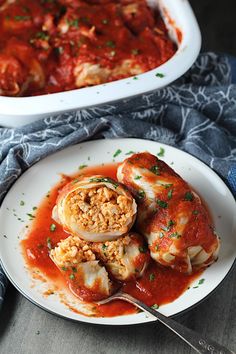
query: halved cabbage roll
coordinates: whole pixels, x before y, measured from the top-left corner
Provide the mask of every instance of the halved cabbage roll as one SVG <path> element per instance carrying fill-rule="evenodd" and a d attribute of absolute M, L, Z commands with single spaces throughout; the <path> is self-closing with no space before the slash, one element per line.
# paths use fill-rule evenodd
<path fill-rule="evenodd" d="M 132 226 L 135 220 L 137 210 L 137 206 L 135 200 L 127 189 L 119 183 L 110 178 L 99 175 L 82 177 L 67 184 L 61 191 L 58 197 L 56 205 L 53 210 L 53 216 L 54 220 L 61 224 L 68 233 L 79 236 L 85 240 L 95 242 L 113 240 L 127 233 Z"/>
<path fill-rule="evenodd" d="M 77 237 L 70 236 L 66 239 L 61 241 L 55 248 L 50 251 L 50 256 L 52 260 L 57 266 L 67 280 L 70 290 L 77 296 L 83 300 L 88 301 L 97 301 L 107 297 L 112 293 L 113 285 L 104 266 L 101 265 L 87 243 Z"/>
<path fill-rule="evenodd" d="M 129 190 L 133 193 L 138 203 L 137 228 L 146 236 L 149 246 L 151 257 L 159 263 L 173 268 L 181 272 L 192 273 L 192 266 L 199 267 L 203 267 L 212 263 L 217 258 L 220 244 L 218 236 L 215 234 L 210 217 L 206 209 L 201 200 L 188 184 L 165 163 L 149 153 L 146 152 L 133 155 L 127 159 L 119 166 L 117 174 L 118 180 L 127 186 Z"/>
<path fill-rule="evenodd" d="M 106 268 L 112 275 L 115 279 L 121 281 L 125 281 L 140 277 L 143 273 L 147 266 L 150 258 L 149 253 L 143 239 L 141 235 L 131 232 L 129 234 L 117 240 L 113 241 L 107 241 L 104 243 L 94 243 L 91 245 L 92 249 L 99 259 L 105 264 Z"/>

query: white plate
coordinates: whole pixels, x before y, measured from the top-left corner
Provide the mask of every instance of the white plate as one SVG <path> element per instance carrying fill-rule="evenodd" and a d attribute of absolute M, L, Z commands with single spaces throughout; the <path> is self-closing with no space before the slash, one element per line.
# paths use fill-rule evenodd
<path fill-rule="evenodd" d="M 37 163 L 21 176 L 13 186 L 5 198 L 0 210 L 0 256 L 3 267 L 10 280 L 21 293 L 38 306 L 55 314 L 74 320 L 98 324 L 121 325 L 134 324 L 154 321 L 143 313 L 109 318 L 94 318 L 76 314 L 70 310 L 55 296 L 44 297 L 37 286 L 32 287 L 32 277 L 25 267 L 25 262 L 21 253 L 20 241 L 24 236 L 22 229 L 23 223 L 16 218 L 24 218 L 34 205 L 38 205 L 49 189 L 58 182 L 60 178 L 59 173 L 71 174 L 78 171 L 78 166 L 83 164 L 94 165 L 116 161 L 121 161 L 128 156 L 125 154 L 131 150 L 136 152 L 147 151 L 154 154 L 158 153 L 162 146 L 165 150 L 163 160 L 172 166 L 206 201 L 213 218 L 217 234 L 221 237 L 222 243 L 218 261 L 205 270 L 201 277 L 205 279 L 204 283 L 195 289 L 198 279 L 185 293 L 172 303 L 160 307 L 160 312 L 168 316 L 177 314 L 195 305 L 213 291 L 225 277 L 232 266 L 236 256 L 236 203 L 230 191 L 219 177 L 207 166 L 195 158 L 179 150 L 169 146 L 150 141 L 137 139 L 119 139 L 115 140 L 103 140 L 88 142 L 73 146 L 55 154 Z M 117 157 L 113 158 L 113 154 L 119 149 L 122 151 Z M 26 205 L 19 205 L 23 198 Z"/>

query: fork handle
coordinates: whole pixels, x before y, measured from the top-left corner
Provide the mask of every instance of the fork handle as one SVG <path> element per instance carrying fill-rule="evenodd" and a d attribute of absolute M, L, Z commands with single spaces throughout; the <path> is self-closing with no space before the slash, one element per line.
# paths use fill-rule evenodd
<path fill-rule="evenodd" d="M 120 295 L 116 293 L 116 298 L 122 299 L 136 305 L 139 308 L 157 318 L 157 320 L 166 326 L 176 334 L 183 340 L 199 353 L 216 354 L 235 354 L 234 352 L 215 342 L 204 337 L 199 333 L 187 328 L 181 324 L 175 321 L 170 318 L 165 316 L 157 311 L 149 307 L 145 304 L 126 293 L 120 293 Z"/>

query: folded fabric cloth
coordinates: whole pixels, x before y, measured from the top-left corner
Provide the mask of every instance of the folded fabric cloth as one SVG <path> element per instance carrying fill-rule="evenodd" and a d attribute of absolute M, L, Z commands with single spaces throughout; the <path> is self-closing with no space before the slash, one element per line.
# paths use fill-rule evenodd
<path fill-rule="evenodd" d="M 211 53 L 201 54 L 191 69 L 180 79 L 173 84 L 160 90 L 117 103 L 79 111 L 66 113 L 54 117 L 50 117 L 20 128 L 14 129 L 0 128 L 0 203 L 11 186 L 22 173 L 36 162 L 53 153 L 73 144 L 92 139 L 105 138 L 116 138 L 135 137 L 153 140 L 175 146 L 199 158 L 217 172 L 229 185 L 236 196 L 236 86 L 232 83 L 231 66 L 227 57 Z M 3 299 L 7 281 L 4 273 L 0 269 L 0 306 Z"/>

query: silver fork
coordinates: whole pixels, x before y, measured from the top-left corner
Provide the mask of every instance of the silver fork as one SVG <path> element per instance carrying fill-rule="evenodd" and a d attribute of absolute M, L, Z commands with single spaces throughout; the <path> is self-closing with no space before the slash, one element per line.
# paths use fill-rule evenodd
<path fill-rule="evenodd" d="M 105 304 L 111 301 L 118 299 L 126 301 L 135 305 L 142 310 L 150 314 L 180 337 L 183 340 L 192 347 L 195 351 L 199 353 L 224 354 L 235 354 L 234 352 L 215 342 L 204 337 L 200 334 L 184 326 L 170 318 L 165 316 L 164 315 L 135 298 L 128 294 L 121 291 L 119 291 L 106 299 L 98 302 L 99 305 Z"/>

